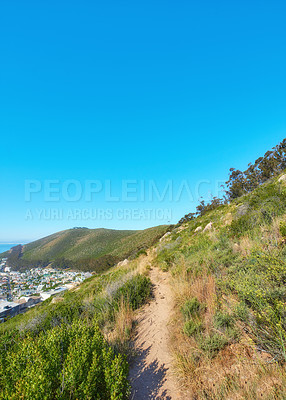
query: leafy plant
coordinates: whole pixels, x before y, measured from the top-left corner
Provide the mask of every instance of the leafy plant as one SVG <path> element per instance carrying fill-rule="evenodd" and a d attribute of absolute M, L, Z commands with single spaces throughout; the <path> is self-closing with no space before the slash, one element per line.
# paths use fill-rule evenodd
<path fill-rule="evenodd" d="M 127 399 L 129 394 L 129 385 L 127 380 L 128 370 L 128 365 L 123 355 L 116 355 L 104 339 L 97 326 L 86 324 L 79 321 L 69 326 L 64 324 L 41 334 L 35 338 L 28 336 L 20 342 L 16 342 L 5 354 L 1 353 L 0 362 L 1 377 L 0 390 L 0 398 L 36 400 L 44 399 L 48 400 L 57 399 L 65 400 L 72 399 Z"/>
<path fill-rule="evenodd" d="M 216 355 L 218 351 L 222 349 L 227 345 L 228 341 L 228 339 L 223 335 L 219 333 L 215 332 L 205 336 L 201 338 L 200 343 L 200 348 L 207 353 L 210 357 L 214 357 Z"/>
<path fill-rule="evenodd" d="M 200 332 L 203 328 L 202 321 L 192 319 L 185 322 L 183 327 L 183 331 L 187 336 L 191 336 Z"/>
<path fill-rule="evenodd" d="M 131 279 L 124 284 L 114 295 L 113 300 L 113 309 L 117 309 L 121 298 L 129 302 L 133 310 L 141 306 L 151 294 L 151 282 L 149 278 L 145 276 L 141 275 L 136 275 Z"/>
<path fill-rule="evenodd" d="M 286 237 L 286 221 L 284 220 L 282 221 L 280 221 L 280 223 L 279 227 L 280 233 L 282 236 L 282 237 Z"/>
<path fill-rule="evenodd" d="M 200 311 L 204 310 L 205 306 L 199 302 L 197 298 L 195 297 L 194 297 L 184 302 L 186 303 L 182 306 L 181 311 L 185 318 L 187 320 L 193 316 L 198 314 Z"/>
<path fill-rule="evenodd" d="M 214 319 L 214 326 L 217 328 L 224 328 L 231 327 L 234 325 L 233 316 L 226 312 L 219 311 L 215 314 Z"/>

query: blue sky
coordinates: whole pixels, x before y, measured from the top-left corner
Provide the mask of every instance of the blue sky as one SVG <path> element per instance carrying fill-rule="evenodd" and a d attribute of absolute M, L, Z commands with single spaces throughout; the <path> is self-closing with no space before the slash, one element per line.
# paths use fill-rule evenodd
<path fill-rule="evenodd" d="M 286 28 L 285 23 L 286 3 L 282 1 L 107 1 L 2 1 L 0 7 L 0 88 L 0 125 L 1 139 L 0 178 L 0 241 L 30 240 L 74 226 L 139 229 L 171 221 L 175 223 L 184 214 L 195 209 L 198 182 L 206 180 L 200 195 L 216 194 L 217 181 L 227 180 L 229 167 L 244 168 L 286 136 Z M 185 190 L 177 200 L 167 198 L 162 201 L 135 196 L 137 201 L 127 201 L 122 198 L 122 183 L 127 180 L 143 181 L 147 186 L 152 180 L 161 191 L 171 180 L 176 195 L 182 183 L 187 181 L 193 193 L 193 202 Z M 100 180 L 104 189 L 87 203 L 85 189 L 81 199 L 72 203 L 62 196 L 63 185 L 70 180 L 78 182 L 84 188 L 87 180 Z M 154 216 L 119 219 L 118 210 L 139 210 L 154 209 L 171 210 L 171 216 L 161 219 Z M 67 212 L 74 209 L 111 210 L 113 218 L 66 219 Z M 43 188 L 25 201 L 25 184 L 28 180 L 38 181 Z M 59 201 L 47 201 L 45 185 L 52 180 L 58 181 L 53 185 L 59 192 Z M 64 213 L 61 218 L 39 217 L 40 210 L 48 211 L 52 208 Z M 111 202 L 107 198 L 105 181 L 111 182 L 112 191 L 121 199 Z M 140 185 L 130 183 L 132 189 Z M 26 216 L 30 210 L 32 218 Z"/>

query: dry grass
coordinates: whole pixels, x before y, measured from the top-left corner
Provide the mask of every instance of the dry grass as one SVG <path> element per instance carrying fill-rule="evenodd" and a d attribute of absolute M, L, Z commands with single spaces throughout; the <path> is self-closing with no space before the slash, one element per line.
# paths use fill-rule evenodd
<path fill-rule="evenodd" d="M 149 250 L 146 256 L 145 254 L 140 255 L 136 261 L 136 269 L 137 273 L 142 274 L 147 274 L 153 261 L 154 255 L 155 254 L 153 250 Z"/>
<path fill-rule="evenodd" d="M 179 375 L 183 380 L 186 392 L 190 394 L 188 398 L 194 400 L 215 400 L 219 399 L 240 400 L 248 400 L 263 399 L 271 400 L 286 399 L 286 375 L 284 367 L 276 363 L 271 363 L 272 359 L 267 353 L 258 352 L 253 342 L 243 330 L 243 326 L 239 326 L 241 333 L 241 337 L 237 343 L 231 342 L 213 358 L 200 349 L 197 336 L 188 337 L 184 334 L 182 329 L 184 322 L 183 316 L 180 310 L 182 305 L 190 298 L 195 297 L 202 303 L 206 305 L 206 310 L 201 317 L 205 328 L 204 335 L 214 330 L 213 319 L 219 300 L 233 308 L 234 299 L 225 296 L 221 299 L 217 299 L 215 277 L 205 272 L 200 277 L 191 277 L 187 274 L 183 258 L 180 263 L 181 273 L 176 275 L 172 280 L 172 284 L 175 294 L 176 312 L 172 326 L 172 346 L 176 361 L 175 366 Z M 249 254 L 254 243 L 246 236 L 241 239 L 239 251 L 244 255 Z"/>
<path fill-rule="evenodd" d="M 203 276 L 191 279 L 184 270 L 183 270 L 181 275 L 173 279 L 172 284 L 174 290 L 175 296 L 175 300 L 178 310 L 184 304 L 186 300 L 195 297 L 199 300 L 199 302 L 206 305 L 206 312 L 204 316 L 204 321 L 206 330 L 208 330 L 210 326 L 215 310 L 217 299 L 216 294 L 215 279 L 213 275 L 202 274 Z"/>
<path fill-rule="evenodd" d="M 285 219 L 278 217 L 269 225 L 261 226 L 261 235 L 259 241 L 252 239 L 247 235 L 243 236 L 238 243 L 232 243 L 232 248 L 235 253 L 241 253 L 245 257 L 250 256 L 252 250 L 257 247 L 262 247 L 264 251 L 273 251 L 273 249 L 278 247 L 282 243 L 283 239 L 280 232 L 280 222 Z"/>
<path fill-rule="evenodd" d="M 133 323 L 135 319 L 135 313 L 132 309 L 130 305 L 128 299 L 127 301 L 122 297 L 120 301 L 119 309 L 116 312 L 114 316 L 114 323 L 112 332 L 109 331 L 107 339 L 111 343 L 117 347 L 120 351 L 129 353 L 127 348 L 131 335 L 132 331 Z M 125 281 L 138 274 L 149 274 L 149 269 L 153 254 L 143 255 L 145 254 L 139 256 L 136 260 L 130 262 L 124 267 L 130 270 L 124 277 L 124 281 Z M 117 281 L 110 284 L 106 289 L 106 293 L 107 291 L 110 296 L 109 292 L 113 292 L 121 283 Z M 116 288 L 111 287 L 116 285 Z"/>
<path fill-rule="evenodd" d="M 184 378 L 185 391 L 189 393 L 190 399 L 196 400 L 207 399 L 252 400 L 259 399 L 276 400 L 286 398 L 286 376 L 284 368 L 277 364 L 269 364 L 263 360 L 262 355 L 257 353 L 252 343 L 245 335 L 239 343 L 231 344 L 217 354 L 216 358 L 210 358 L 199 349 L 195 339 L 186 337 L 182 332 L 179 321 L 183 319 L 179 313 L 176 317 L 176 324 L 173 324 L 173 335 L 172 339 L 173 349 L 176 359 L 176 367 L 180 376 Z"/>
<path fill-rule="evenodd" d="M 231 225 L 233 218 L 232 213 L 228 212 L 223 218 L 223 225 L 226 226 Z"/>
<path fill-rule="evenodd" d="M 218 231 L 215 229 L 213 229 L 209 231 L 208 234 L 209 237 L 212 242 L 214 242 L 214 243 L 218 241 Z"/>
<path fill-rule="evenodd" d="M 252 240 L 247 236 L 243 237 L 242 237 L 240 241 L 240 251 L 243 256 L 246 257 L 250 255 L 252 250 L 254 246 L 254 244 Z"/>
<path fill-rule="evenodd" d="M 280 232 L 280 225 L 281 221 L 285 221 L 285 218 L 277 217 L 270 226 L 268 226 L 262 227 L 262 235 L 261 239 L 263 240 L 264 248 L 264 250 L 272 251 L 273 249 L 274 248 L 280 245 L 283 239 Z"/>
<path fill-rule="evenodd" d="M 119 309 L 115 314 L 115 318 L 114 327 L 112 331 L 108 333 L 108 337 L 107 338 L 109 342 L 115 346 L 121 351 L 126 351 L 126 347 L 131 335 L 134 318 L 134 312 L 131 308 L 129 302 L 124 301 L 123 296 L 120 301 Z"/>
<path fill-rule="evenodd" d="M 254 246 L 254 242 L 253 241 L 250 237 L 246 235 L 240 239 L 239 243 L 232 243 L 232 248 L 234 253 L 240 253 L 245 257 L 249 256 Z"/>

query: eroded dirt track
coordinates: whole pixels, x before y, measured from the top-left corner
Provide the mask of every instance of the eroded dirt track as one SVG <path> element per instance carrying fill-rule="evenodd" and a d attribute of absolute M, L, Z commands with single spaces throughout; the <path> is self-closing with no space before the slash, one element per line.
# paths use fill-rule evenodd
<path fill-rule="evenodd" d="M 136 335 L 134 341 L 134 345 L 137 355 L 131 364 L 129 377 L 132 389 L 131 399 L 134 400 L 162 399 L 167 400 L 171 399 L 173 400 L 180 399 L 178 383 L 172 371 L 172 365 L 173 361 L 170 349 L 170 343 L 169 322 L 172 316 L 173 308 L 173 298 L 171 289 L 168 283 L 168 274 L 154 267 L 150 272 L 150 278 L 154 286 L 154 297 L 150 302 L 141 309 L 137 317 L 137 322 Z"/>

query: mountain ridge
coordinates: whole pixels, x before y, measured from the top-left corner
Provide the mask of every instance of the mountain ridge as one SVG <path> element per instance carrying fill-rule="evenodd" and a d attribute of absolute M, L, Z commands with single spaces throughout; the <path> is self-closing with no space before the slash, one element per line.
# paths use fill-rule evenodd
<path fill-rule="evenodd" d="M 162 225 L 150 228 L 143 230 L 120 230 L 100 228 L 95 229 L 83 228 L 73 228 L 60 231 L 24 245 L 19 245 L 14 247 L 9 251 L 2 254 L 8 257 L 7 265 L 15 269 L 22 269 L 29 268 L 33 266 L 45 266 L 52 263 L 54 266 L 84 270 L 103 270 L 126 258 L 135 256 L 137 252 L 142 251 L 147 248 L 167 232 L 169 225 Z"/>

